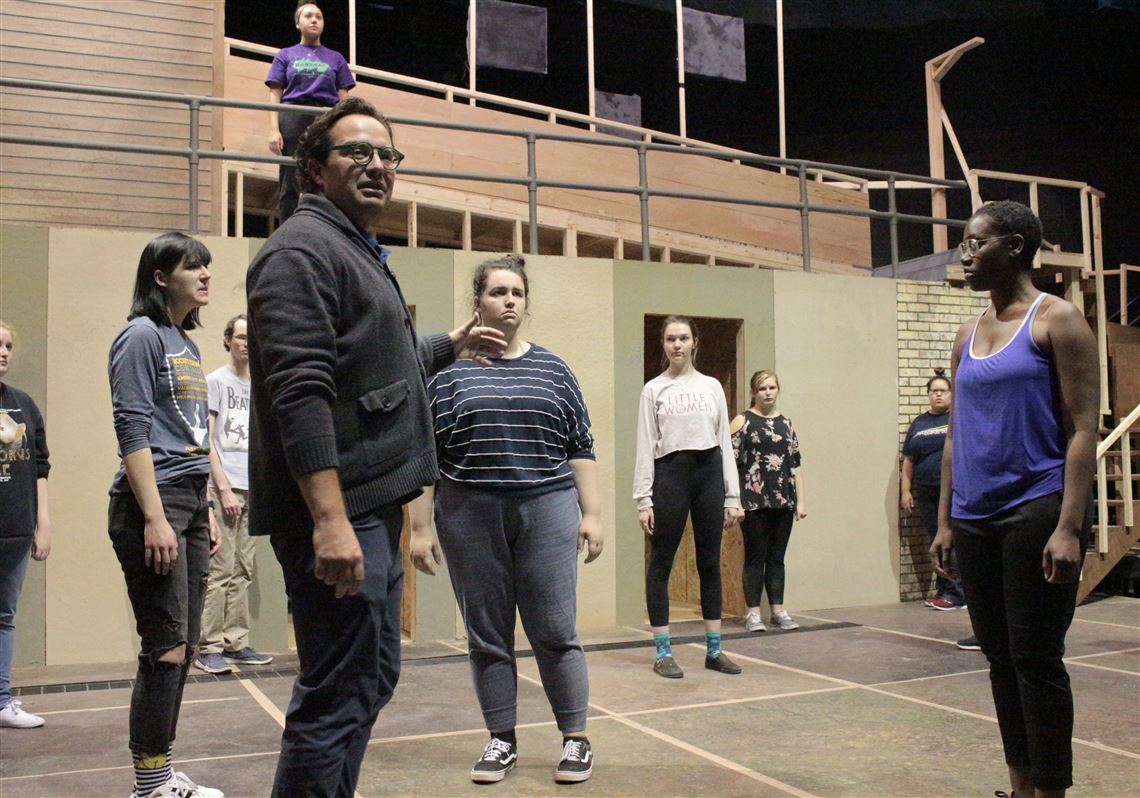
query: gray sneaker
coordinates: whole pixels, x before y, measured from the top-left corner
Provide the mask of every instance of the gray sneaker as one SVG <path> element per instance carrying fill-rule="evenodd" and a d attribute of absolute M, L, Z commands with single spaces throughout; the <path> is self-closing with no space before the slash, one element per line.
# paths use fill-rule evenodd
<path fill-rule="evenodd" d="M 203 653 L 199 652 L 194 658 L 193 662 L 196 667 L 208 673 L 217 674 L 226 674 L 232 672 L 232 667 L 220 653 Z"/>
<path fill-rule="evenodd" d="M 227 651 L 222 654 L 223 658 L 228 662 L 240 665 L 263 665 L 270 664 L 273 660 L 272 656 L 262 654 L 258 652 L 250 646 L 246 646 L 240 650 L 233 652 Z"/>
<path fill-rule="evenodd" d="M 752 632 L 766 632 L 767 628 L 763 622 L 759 612 L 749 612 L 745 617 L 744 624 L 747 631 Z"/>
<path fill-rule="evenodd" d="M 770 619 L 771 624 L 782 630 L 788 631 L 798 629 L 799 625 L 791 617 L 785 610 L 772 615 Z"/>

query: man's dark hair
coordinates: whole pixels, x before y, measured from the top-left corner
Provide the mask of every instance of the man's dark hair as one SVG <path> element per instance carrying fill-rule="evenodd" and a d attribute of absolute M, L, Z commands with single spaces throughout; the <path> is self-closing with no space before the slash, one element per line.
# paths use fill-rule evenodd
<path fill-rule="evenodd" d="M 223 332 L 223 344 L 226 351 L 230 352 L 230 342 L 234 334 L 235 324 L 238 320 L 247 321 L 247 315 L 243 313 L 235 316 L 228 321 Z"/>
<path fill-rule="evenodd" d="M 313 175 L 314 166 L 326 163 L 332 145 L 330 130 L 339 120 L 347 116 L 358 114 L 369 116 L 379 121 L 384 125 L 393 146 L 395 146 L 394 134 L 390 123 L 370 102 L 358 97 L 348 97 L 316 119 L 301 136 L 295 154 L 297 165 L 297 176 L 301 191 L 305 193 L 320 193 Z"/>
<path fill-rule="evenodd" d="M 160 270 L 169 276 L 184 259 L 187 265 L 208 265 L 211 261 L 211 254 L 202 242 L 180 232 L 168 232 L 157 237 L 147 244 L 140 257 L 136 275 L 132 304 L 127 321 L 144 315 L 159 326 L 172 324 L 164 290 L 154 279 L 155 270 Z M 199 309 L 195 308 L 180 322 L 183 330 L 192 330 L 200 326 Z"/>
<path fill-rule="evenodd" d="M 1023 267 L 1031 264 L 1042 243 L 1043 233 L 1041 222 L 1030 208 L 1019 202 L 1008 200 L 1000 200 L 985 204 L 975 212 L 975 215 L 983 215 L 989 219 L 995 231 L 1000 235 L 1020 235 L 1025 243 L 1019 257 Z"/>

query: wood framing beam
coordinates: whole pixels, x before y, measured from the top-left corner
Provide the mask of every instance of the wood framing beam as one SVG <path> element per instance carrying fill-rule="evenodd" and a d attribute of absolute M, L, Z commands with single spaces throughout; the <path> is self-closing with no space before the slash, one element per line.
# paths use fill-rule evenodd
<path fill-rule="evenodd" d="M 945 115 L 941 97 L 940 82 L 964 53 L 984 43 L 984 38 L 975 37 L 925 62 L 925 73 L 927 108 L 928 147 L 931 177 L 945 179 L 945 153 L 943 135 L 943 119 Z M 947 214 L 946 188 L 936 186 L 932 191 L 932 217 L 945 218 Z M 948 250 L 948 233 L 945 225 L 936 225 L 932 227 L 934 252 Z"/>

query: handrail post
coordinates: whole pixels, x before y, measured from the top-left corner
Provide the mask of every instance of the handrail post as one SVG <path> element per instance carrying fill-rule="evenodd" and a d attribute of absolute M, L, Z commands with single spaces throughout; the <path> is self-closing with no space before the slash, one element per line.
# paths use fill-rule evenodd
<path fill-rule="evenodd" d="M 528 176 L 529 250 L 532 255 L 538 255 L 538 227 L 537 194 L 538 190 L 537 181 L 536 154 L 536 134 L 528 133 L 526 137 L 527 142 Z"/>
<path fill-rule="evenodd" d="M 651 261 L 649 222 L 649 198 L 647 156 L 647 149 L 644 143 L 638 147 L 639 170 L 640 208 L 642 247 L 642 261 Z"/>
<path fill-rule="evenodd" d="M 891 273 L 892 278 L 898 278 L 899 252 L 898 243 L 898 216 L 897 211 L 896 178 L 893 173 L 887 177 L 888 189 L 888 208 L 890 215 L 889 223 L 890 239 Z"/>
<path fill-rule="evenodd" d="M 803 272 L 810 272 L 811 247 L 810 240 L 807 176 L 807 164 L 801 161 L 798 166 L 801 223 Z"/>
<path fill-rule="evenodd" d="M 188 229 L 190 234 L 198 234 L 198 210 L 199 140 L 199 128 L 200 102 L 197 98 L 189 100 L 190 153 L 188 158 L 189 170 L 189 224 Z"/>

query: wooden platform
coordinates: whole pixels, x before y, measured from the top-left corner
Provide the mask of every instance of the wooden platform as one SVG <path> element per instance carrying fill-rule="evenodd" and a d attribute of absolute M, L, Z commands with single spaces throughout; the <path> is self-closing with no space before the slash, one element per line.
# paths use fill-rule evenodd
<path fill-rule="evenodd" d="M 650 202 L 651 243 L 656 259 L 725 262 L 753 266 L 800 269 L 801 231 L 798 211 L 654 197 Z M 539 224 L 561 245 L 556 254 L 572 254 L 580 237 L 600 255 L 640 258 L 640 201 L 633 195 L 545 188 L 539 190 Z M 471 249 L 476 229 L 494 227 L 483 222 L 498 220 L 506 232 L 528 220 L 526 188 L 477 182 L 401 176 L 393 199 L 418 216 L 426 209 L 453 213 L 459 240 L 445 243 Z M 523 138 L 406 126 L 395 131 L 399 148 L 408 155 L 404 166 L 526 177 L 527 149 Z M 798 178 L 772 171 L 694 155 L 652 152 L 647 160 L 651 188 L 796 202 L 799 196 Z M 517 129 L 580 134 L 611 142 L 614 138 L 522 116 L 362 83 L 352 92 L 371 101 L 388 115 Z M 538 175 L 545 179 L 632 186 L 638 183 L 638 165 L 635 151 L 574 142 L 539 141 L 537 148 Z M 812 271 L 871 274 L 870 222 L 862 217 L 814 213 L 811 218 Z M 223 118 L 225 149 L 264 154 L 269 123 L 267 112 L 227 109 Z M 225 59 L 225 96 L 234 100 L 269 101 L 264 82 L 266 63 L 229 54 Z M 814 203 L 867 209 L 866 192 L 809 183 L 809 199 Z M 276 168 L 265 164 L 243 164 L 247 179 L 276 181 Z M 516 233 L 508 239 L 500 232 L 491 250 L 522 237 Z M 417 240 L 422 233 L 414 216 L 409 224 Z"/>

